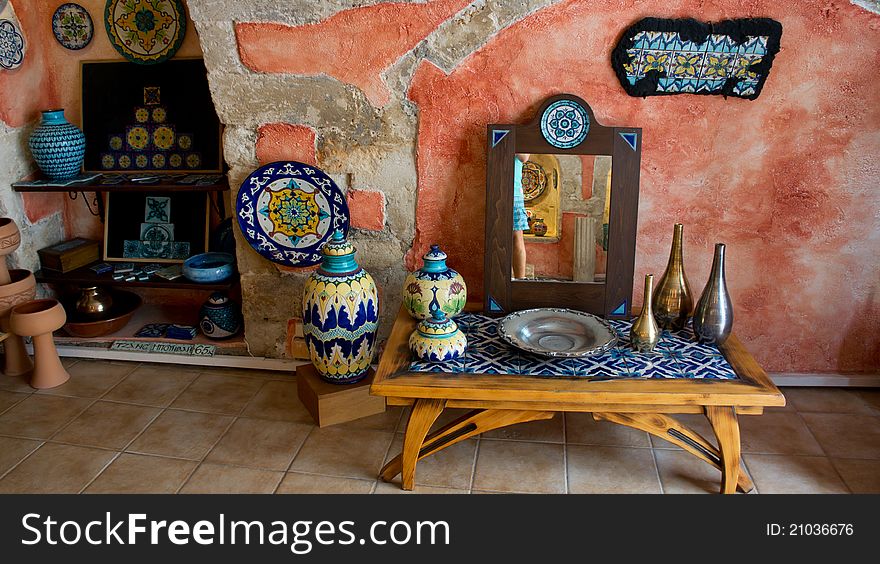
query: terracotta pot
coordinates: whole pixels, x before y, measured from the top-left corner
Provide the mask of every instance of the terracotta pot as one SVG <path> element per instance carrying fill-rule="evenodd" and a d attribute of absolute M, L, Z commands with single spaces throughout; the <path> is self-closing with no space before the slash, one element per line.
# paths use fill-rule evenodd
<path fill-rule="evenodd" d="M 9 271 L 11 281 L 4 285 L 0 285 L 0 329 L 9 334 L 4 343 L 5 353 L 4 373 L 9 376 L 16 376 L 29 372 L 33 367 L 32 362 L 26 351 L 22 338 L 12 331 L 9 324 L 9 311 L 16 305 L 32 300 L 35 296 L 35 278 L 31 272 L 23 269 L 14 269 Z"/>
<path fill-rule="evenodd" d="M 66 313 L 60 302 L 54 299 L 41 299 L 27 302 L 13 307 L 9 315 L 11 328 L 18 335 L 31 336 L 33 340 L 34 352 L 34 370 L 31 379 L 31 386 L 38 389 L 53 388 L 65 383 L 70 377 L 60 360 L 53 339 L 53 332 L 61 328 L 66 321 Z"/>
<path fill-rule="evenodd" d="M 15 251 L 20 245 L 21 240 L 20 236 L 20 232 L 15 222 L 10 218 L 0 218 L 0 285 L 9 284 L 11 281 L 9 272 L 6 263 L 5 256 Z"/>

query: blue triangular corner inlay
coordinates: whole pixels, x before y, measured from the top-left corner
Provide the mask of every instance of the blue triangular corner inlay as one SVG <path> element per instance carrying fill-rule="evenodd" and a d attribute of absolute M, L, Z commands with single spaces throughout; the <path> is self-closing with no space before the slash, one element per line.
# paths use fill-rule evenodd
<path fill-rule="evenodd" d="M 611 313 L 611 315 L 625 315 L 627 310 L 627 301 L 625 300 L 614 310 Z"/>
<path fill-rule="evenodd" d="M 637 146 L 637 142 L 638 134 L 636 133 L 619 133 L 620 135 L 635 152 Z"/>
<path fill-rule="evenodd" d="M 492 135 L 492 147 L 495 147 L 509 132 L 509 130 L 493 130 Z"/>
<path fill-rule="evenodd" d="M 499 304 L 490 296 L 488 297 L 489 305 L 489 310 L 495 312 L 503 312 L 503 310 Z"/>

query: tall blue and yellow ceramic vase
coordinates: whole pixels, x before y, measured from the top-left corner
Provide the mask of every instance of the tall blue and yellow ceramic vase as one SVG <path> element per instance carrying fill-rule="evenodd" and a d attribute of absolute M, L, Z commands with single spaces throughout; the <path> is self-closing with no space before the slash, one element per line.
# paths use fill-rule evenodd
<path fill-rule="evenodd" d="M 378 294 L 374 279 L 355 260 L 355 249 L 346 239 L 341 230 L 337 230 L 330 241 L 322 249 L 323 260 L 319 269 L 310 276 L 304 288 L 303 307 L 304 336 L 311 360 L 322 379 L 334 384 L 348 384 L 356 382 L 366 377 L 375 351 L 378 320 Z"/>

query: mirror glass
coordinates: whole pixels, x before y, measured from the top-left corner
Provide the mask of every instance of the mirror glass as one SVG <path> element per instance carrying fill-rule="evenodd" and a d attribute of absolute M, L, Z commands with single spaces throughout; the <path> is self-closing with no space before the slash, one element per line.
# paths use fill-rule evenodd
<path fill-rule="evenodd" d="M 563 281 L 603 283 L 605 279 L 611 186 L 612 156 L 592 155 L 516 154 L 514 165 L 514 202 L 512 279 L 530 281 Z"/>

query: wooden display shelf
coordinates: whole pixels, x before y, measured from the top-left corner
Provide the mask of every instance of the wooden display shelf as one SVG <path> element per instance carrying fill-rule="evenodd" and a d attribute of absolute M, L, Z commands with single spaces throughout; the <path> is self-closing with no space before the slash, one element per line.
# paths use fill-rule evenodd
<path fill-rule="evenodd" d="M 145 325 L 156 323 L 172 323 L 176 324 L 198 326 L 198 306 L 191 308 L 158 304 L 143 304 L 134 314 L 129 322 L 122 328 L 116 332 L 96 337 L 74 337 L 69 335 L 62 329 L 55 333 L 54 341 L 59 345 L 108 346 L 117 340 L 187 344 L 204 344 L 215 345 L 217 349 L 215 354 L 234 355 L 244 355 L 248 354 L 243 332 L 236 336 L 222 340 L 213 340 L 206 337 L 200 332 L 191 340 L 160 338 L 135 337 L 134 334 Z"/>
<path fill-rule="evenodd" d="M 176 181 L 188 174 L 176 174 L 158 173 L 151 176 L 158 176 L 159 180 L 147 183 L 141 182 L 126 181 L 116 184 L 101 184 L 101 177 L 85 182 L 71 184 L 64 186 L 30 185 L 24 183 L 40 179 L 38 175 L 32 175 L 12 184 L 13 190 L 19 192 L 108 192 L 123 191 L 130 192 L 134 191 L 149 192 L 159 191 L 164 192 L 221 192 L 230 190 L 228 180 L 225 174 L 217 173 L 205 173 L 204 176 L 222 176 L 216 183 L 200 185 L 194 184 L 180 184 Z M 149 175 L 146 173 L 134 175 L 126 175 L 132 178 Z"/>
<path fill-rule="evenodd" d="M 44 269 L 39 270 L 34 273 L 37 282 L 55 284 L 66 284 L 84 286 L 109 286 L 201 290 L 228 290 L 238 283 L 237 273 L 225 281 L 216 283 L 201 283 L 193 282 L 183 277 L 172 280 L 166 280 L 154 275 L 150 276 L 149 280 L 137 281 L 114 280 L 111 273 L 97 274 L 89 269 L 88 265 L 66 273 Z"/>

